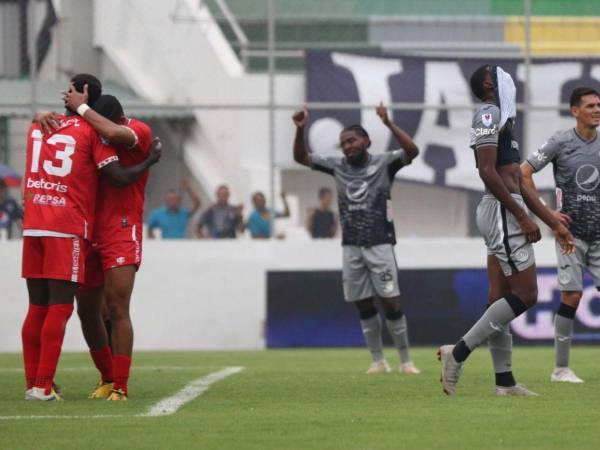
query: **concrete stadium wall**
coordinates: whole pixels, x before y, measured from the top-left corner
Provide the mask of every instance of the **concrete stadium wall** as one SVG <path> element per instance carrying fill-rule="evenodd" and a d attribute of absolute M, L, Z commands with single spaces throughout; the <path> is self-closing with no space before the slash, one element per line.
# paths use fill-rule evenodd
<path fill-rule="evenodd" d="M 274 270 L 332 270 L 341 268 L 341 247 L 339 241 L 320 242 L 192 241 L 167 242 L 163 241 L 152 241 L 145 244 L 143 266 L 138 276 L 132 302 L 132 315 L 136 332 L 135 348 L 139 350 L 181 350 L 204 349 L 210 350 L 261 349 L 265 347 L 264 325 L 266 320 L 266 272 Z M 480 239 L 402 239 L 396 247 L 399 268 L 479 268 L 485 266 L 485 249 Z M 27 293 L 24 281 L 20 277 L 21 241 L 0 241 L 0 281 L 2 313 L 0 317 L 0 352 L 20 352 L 20 329 L 27 307 Z M 85 346 L 77 318 L 73 317 L 69 323 L 64 350 L 84 350 Z M 538 265 L 555 266 L 553 240 L 547 239 L 535 246 Z"/>

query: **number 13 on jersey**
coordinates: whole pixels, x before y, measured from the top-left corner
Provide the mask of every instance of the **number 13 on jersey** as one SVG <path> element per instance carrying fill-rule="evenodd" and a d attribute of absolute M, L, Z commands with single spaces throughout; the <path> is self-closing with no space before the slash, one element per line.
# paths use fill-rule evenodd
<path fill-rule="evenodd" d="M 42 166 L 45 172 L 51 175 L 62 177 L 68 176 L 72 169 L 72 161 L 71 156 L 75 153 L 76 141 L 72 136 L 59 134 L 55 134 L 45 141 L 46 143 L 56 149 L 55 159 L 60 161 L 60 165 L 54 165 L 54 161 L 50 160 L 44 160 Z M 43 135 L 39 129 L 34 129 L 31 136 L 33 140 L 32 153 L 31 172 L 35 173 L 39 172 L 40 159 L 43 140 Z"/>

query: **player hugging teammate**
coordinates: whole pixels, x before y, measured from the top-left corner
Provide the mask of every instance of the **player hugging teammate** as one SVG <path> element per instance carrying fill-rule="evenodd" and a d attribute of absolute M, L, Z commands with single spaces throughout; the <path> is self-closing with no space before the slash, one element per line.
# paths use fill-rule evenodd
<path fill-rule="evenodd" d="M 308 118 L 308 112 L 306 108 L 292 116 L 297 128 L 293 151 L 295 162 L 335 177 L 337 188 L 340 221 L 342 230 L 343 260 L 343 290 L 346 301 L 354 304 L 358 309 L 362 331 L 373 362 L 366 373 L 371 374 L 390 372 L 390 367 L 383 355 L 381 318 L 375 306 L 375 298 L 379 298 L 384 311 L 387 326 L 400 357 L 400 372 L 415 374 L 419 372 L 409 356 L 408 332 L 406 319 L 401 308 L 397 266 L 393 247 L 396 242 L 395 232 L 391 213 L 391 188 L 396 173 L 411 162 L 418 154 L 418 149 L 410 137 L 390 120 L 385 107 L 381 104 L 376 111 L 383 124 L 388 127 L 400 145 L 401 149 L 372 155 L 368 150 L 371 144 L 368 133 L 359 124 L 344 128 L 339 137 L 343 155 L 323 155 L 308 152 L 304 139 L 304 131 Z"/>
<path fill-rule="evenodd" d="M 22 327 L 23 353 L 27 388 L 25 396 L 27 400 L 63 400 L 53 381 L 67 324 L 72 313 L 74 298 L 78 290 L 92 275 L 96 280 L 104 271 L 106 278 L 106 299 L 115 327 L 115 357 L 111 355 L 100 313 L 101 299 L 94 299 L 95 304 L 88 304 L 80 298 L 78 311 L 92 311 L 87 318 L 82 317 L 82 324 L 94 361 L 101 371 L 103 380 L 116 383 L 105 390 L 106 397 L 112 400 L 127 399 L 127 382 L 131 353 L 132 332 L 128 312 L 133 276 L 141 259 L 141 214 L 143 207 L 143 187 L 146 181 L 148 168 L 160 159 L 160 142 L 152 142 L 150 129 L 145 125 L 124 119 L 118 102 L 104 98 L 104 108 L 114 123 L 92 110 L 100 100 L 102 85 L 93 75 L 81 74 L 74 77 L 64 98 L 66 110 L 65 114 L 47 113 L 38 114 L 28 133 L 24 196 L 23 276 L 26 280 L 29 296 L 29 309 Z M 87 262 L 92 246 L 102 260 L 101 268 L 92 268 Z M 102 356 L 98 357 L 92 342 L 100 346 Z M 102 335 L 91 342 L 89 336 L 94 333 Z M 112 202 L 110 208 L 102 202 Z M 102 212 L 96 208 L 103 204 Z M 121 246 L 116 249 L 117 238 Z"/>

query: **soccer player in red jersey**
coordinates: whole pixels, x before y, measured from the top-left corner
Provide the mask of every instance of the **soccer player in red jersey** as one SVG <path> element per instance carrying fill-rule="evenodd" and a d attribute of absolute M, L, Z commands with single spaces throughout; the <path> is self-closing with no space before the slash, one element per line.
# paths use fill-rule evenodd
<path fill-rule="evenodd" d="M 84 279 L 87 244 L 93 232 L 98 172 L 122 185 L 133 182 L 160 157 L 160 151 L 155 152 L 138 165 L 122 168 L 114 149 L 104 144 L 90 125 L 70 111 L 65 115 L 57 116 L 58 128 L 44 135 L 37 124 L 33 123 L 28 132 L 26 167 L 23 192 L 25 205 L 22 274 L 26 279 L 29 295 L 29 309 L 22 328 L 23 353 L 27 388 L 25 398 L 31 400 L 61 400 L 53 388 L 53 381 L 63 342 L 66 324 L 73 311 L 73 300 L 78 286 Z M 96 101 L 101 94 L 101 84 L 95 77 L 81 73 L 72 79 L 73 87 L 81 92 L 87 84 L 91 103 Z"/>
<path fill-rule="evenodd" d="M 93 239 L 93 249 L 86 263 L 87 274 L 85 284 L 78 294 L 78 310 L 84 334 L 93 360 L 101 375 L 101 381 L 90 397 L 112 400 L 127 400 L 128 382 L 133 346 L 133 329 L 129 313 L 130 303 L 136 272 L 141 264 L 144 196 L 148 173 L 146 171 L 135 183 L 122 188 L 114 186 L 101 176 L 97 197 L 96 216 L 97 224 Z M 120 160 L 124 166 L 134 165 L 147 158 L 152 144 L 152 129 L 141 121 L 125 117 L 122 106 L 114 96 L 103 95 L 83 117 L 98 133 L 117 149 Z M 82 94 L 71 88 L 64 96 L 67 107 L 78 110 L 87 100 L 86 91 Z M 109 343 L 101 312 L 104 298 L 106 302 L 112 326 L 112 350 Z"/>

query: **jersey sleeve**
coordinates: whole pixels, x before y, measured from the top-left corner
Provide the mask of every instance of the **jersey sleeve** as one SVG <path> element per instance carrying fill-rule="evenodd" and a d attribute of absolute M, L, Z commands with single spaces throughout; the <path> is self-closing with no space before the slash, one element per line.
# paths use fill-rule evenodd
<path fill-rule="evenodd" d="M 557 156 L 559 152 L 561 147 L 556 135 L 554 135 L 530 156 L 527 161 L 533 168 L 536 172 L 542 169 L 549 163 L 553 161 Z"/>
<path fill-rule="evenodd" d="M 314 170 L 333 175 L 335 167 L 341 163 L 342 157 L 335 155 L 329 155 L 317 153 L 309 153 L 310 167 Z"/>
<path fill-rule="evenodd" d="M 497 146 L 499 135 L 500 111 L 498 107 L 494 105 L 486 105 L 478 110 L 473 117 L 470 140 L 470 145 L 474 150 L 485 145 L 490 145 Z"/>
<path fill-rule="evenodd" d="M 130 150 L 140 150 L 146 153 L 149 151 L 152 140 L 152 131 L 150 127 L 146 124 L 140 121 L 134 120 L 128 124 L 123 126 L 131 131 L 135 137 L 135 143 L 130 148 Z"/>
<path fill-rule="evenodd" d="M 111 163 L 118 161 L 119 159 L 116 152 L 114 148 L 108 145 L 107 141 L 99 137 L 94 131 L 93 133 L 91 142 L 92 150 L 92 156 L 98 170 L 99 170 Z"/>
<path fill-rule="evenodd" d="M 394 177 L 399 170 L 403 167 L 412 163 L 404 149 L 390 151 L 385 153 L 387 160 L 388 168 L 388 172 L 390 177 Z"/>

